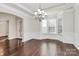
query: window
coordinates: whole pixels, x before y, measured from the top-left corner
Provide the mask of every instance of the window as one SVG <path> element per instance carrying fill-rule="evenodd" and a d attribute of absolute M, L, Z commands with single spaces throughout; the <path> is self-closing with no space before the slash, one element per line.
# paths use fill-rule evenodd
<path fill-rule="evenodd" d="M 56 28 L 57 30 L 57 20 L 55 19 L 49 19 L 48 22 L 48 32 L 51 33 L 57 33 Z"/>
<path fill-rule="evenodd" d="M 41 21 L 41 28 L 42 30 L 41 29 L 42 33 L 47 33 L 47 20 L 45 19 Z"/>
<path fill-rule="evenodd" d="M 58 33 L 61 34 L 62 32 L 62 19 L 60 17 L 58 20 Z"/>
<path fill-rule="evenodd" d="M 62 17 L 56 18 L 58 17 L 53 17 L 51 18 L 42 20 L 41 23 L 41 27 L 42 31 L 41 29 L 42 33 L 55 34 L 61 34 L 62 32 Z"/>
<path fill-rule="evenodd" d="M 55 19 L 51 19 L 47 20 L 46 19 L 42 20 L 41 24 L 42 26 L 41 25 L 42 29 L 42 33 L 57 33 L 57 19 L 53 18 Z"/>

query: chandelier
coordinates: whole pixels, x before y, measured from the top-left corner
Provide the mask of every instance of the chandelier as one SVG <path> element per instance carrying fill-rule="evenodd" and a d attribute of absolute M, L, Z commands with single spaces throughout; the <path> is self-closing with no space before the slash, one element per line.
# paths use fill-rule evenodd
<path fill-rule="evenodd" d="M 45 19 L 47 15 L 47 13 L 43 10 L 39 8 L 39 10 L 38 8 L 36 12 L 34 12 L 35 18 L 39 20 L 40 21 Z"/>

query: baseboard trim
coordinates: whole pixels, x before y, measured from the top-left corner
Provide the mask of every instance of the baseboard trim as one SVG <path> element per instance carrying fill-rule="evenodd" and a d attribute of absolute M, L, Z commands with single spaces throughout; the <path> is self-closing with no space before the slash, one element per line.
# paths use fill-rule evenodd
<path fill-rule="evenodd" d="M 73 44 L 76 48 L 79 52 L 79 46 L 77 44 Z"/>

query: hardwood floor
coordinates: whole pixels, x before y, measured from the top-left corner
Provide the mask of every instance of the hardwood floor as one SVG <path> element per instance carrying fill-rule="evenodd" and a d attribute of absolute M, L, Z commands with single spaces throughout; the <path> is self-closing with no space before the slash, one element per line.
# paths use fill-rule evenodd
<path fill-rule="evenodd" d="M 19 50 L 22 46 L 22 45 L 21 42 L 22 44 L 22 39 L 18 38 L 15 38 L 10 40 L 9 41 L 8 36 L 4 36 L 0 37 L 0 56 L 8 56 L 13 54 Z"/>
<path fill-rule="evenodd" d="M 9 42 L 7 38 L 7 36 L 4 36 L 0 37 L 0 56 L 7 55 L 9 54 Z"/>
<path fill-rule="evenodd" d="M 9 40 L 9 55 L 13 54 L 19 50 L 21 48 L 22 44 L 20 43 L 22 43 L 22 39 L 18 38 L 14 38 L 14 39 Z"/>
<path fill-rule="evenodd" d="M 75 48 L 76 47 L 72 44 L 63 43 L 57 40 L 52 40 L 48 39 L 40 40 L 33 39 L 31 40 L 27 41 L 29 42 L 24 42 L 24 46 L 19 49 L 19 50 L 12 54 L 10 55 L 19 56 L 79 56 L 79 51 Z"/>
<path fill-rule="evenodd" d="M 8 37 L 4 36 L 6 37 L 0 37 L 0 55 L 3 56 L 79 56 L 79 52 L 73 44 L 64 43 L 60 41 L 52 39 L 44 39 L 42 40 L 32 39 L 26 42 L 22 43 L 22 39 L 17 38 L 11 39 L 13 40 L 8 40 Z"/>

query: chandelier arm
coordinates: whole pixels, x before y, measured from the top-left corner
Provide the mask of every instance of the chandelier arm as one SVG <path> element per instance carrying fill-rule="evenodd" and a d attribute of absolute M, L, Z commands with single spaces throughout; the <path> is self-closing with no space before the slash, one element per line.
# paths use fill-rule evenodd
<path fill-rule="evenodd" d="M 34 11 L 35 18 L 39 20 L 40 21 L 44 19 L 46 19 L 44 18 L 48 15 L 47 14 L 44 10 L 41 9 L 41 4 L 39 4 L 39 7 L 35 13 Z"/>

